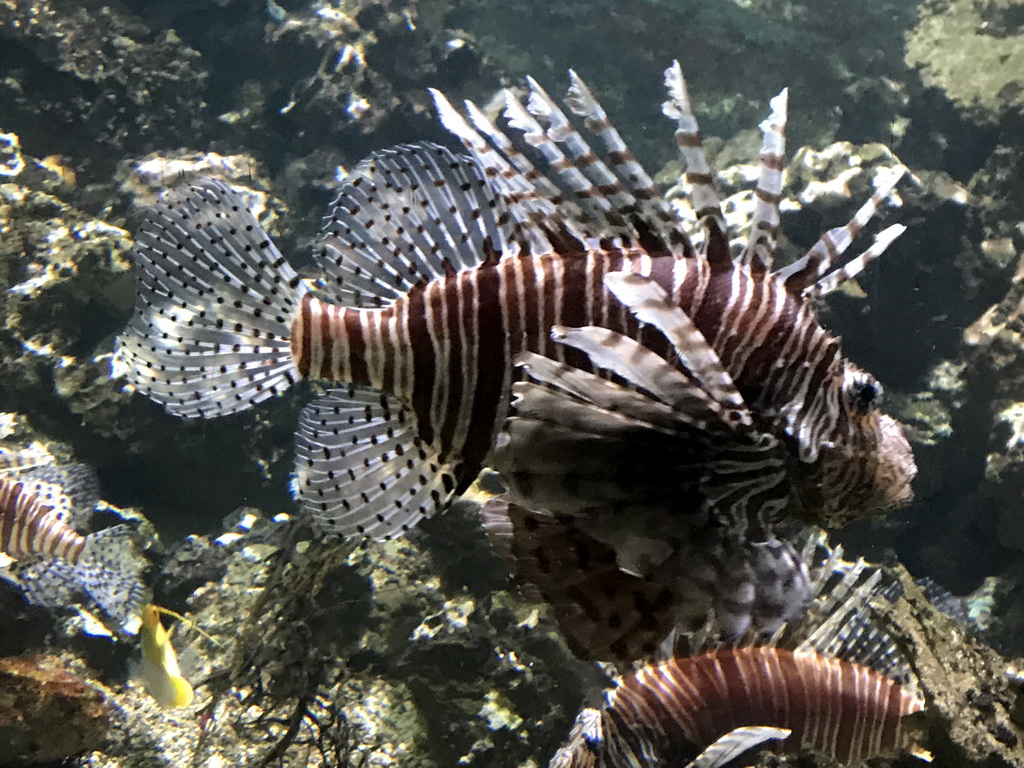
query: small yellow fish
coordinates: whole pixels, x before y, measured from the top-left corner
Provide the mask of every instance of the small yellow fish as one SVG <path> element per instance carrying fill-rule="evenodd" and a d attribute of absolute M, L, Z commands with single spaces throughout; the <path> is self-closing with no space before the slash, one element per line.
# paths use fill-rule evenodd
<path fill-rule="evenodd" d="M 170 640 L 170 635 L 161 622 L 159 613 L 168 611 L 152 604 L 146 604 L 142 614 L 142 628 L 140 633 L 142 657 L 138 675 L 146 691 L 164 708 L 175 708 L 189 706 L 193 700 L 194 694 L 191 684 L 181 675 L 175 651 Z"/>

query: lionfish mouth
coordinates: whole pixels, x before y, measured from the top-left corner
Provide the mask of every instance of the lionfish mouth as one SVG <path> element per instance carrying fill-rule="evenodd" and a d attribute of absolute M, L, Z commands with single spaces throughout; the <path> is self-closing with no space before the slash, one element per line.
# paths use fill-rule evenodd
<path fill-rule="evenodd" d="M 876 511 L 884 511 L 906 506 L 913 501 L 912 482 L 918 472 L 911 447 L 903 432 L 901 424 L 891 417 L 882 415 L 879 424 L 880 438 L 878 450 L 878 463 L 876 473 L 876 486 L 879 490 L 881 503 Z"/>
<path fill-rule="evenodd" d="M 903 432 L 901 424 L 890 416 L 877 414 L 875 423 L 868 428 L 871 438 L 868 445 L 852 450 L 834 447 L 822 450 L 818 464 L 798 485 L 798 494 L 803 510 L 803 517 L 813 523 L 828 528 L 840 528 L 853 521 L 868 518 L 909 505 L 914 499 L 912 483 L 918 471 L 911 447 Z"/>

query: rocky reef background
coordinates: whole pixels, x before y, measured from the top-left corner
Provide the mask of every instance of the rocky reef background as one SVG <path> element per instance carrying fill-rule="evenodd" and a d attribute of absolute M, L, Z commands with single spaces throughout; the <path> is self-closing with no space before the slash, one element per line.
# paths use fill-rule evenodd
<path fill-rule="evenodd" d="M 112 639 L 82 613 L 52 614 L 25 606 L 17 592 L 0 581 L 0 656 L 46 653 L 33 662 L 0 662 L 0 730 L 14 692 L 37 691 L 40 764 L 78 754 L 75 765 L 544 766 L 587 695 L 600 688 L 600 671 L 576 662 L 553 634 L 545 612 L 519 599 L 473 525 L 471 503 L 427 525 L 402 542 L 359 550 L 296 537 L 274 519 L 294 511 L 287 494 L 293 424 L 307 393 L 300 390 L 248 414 L 204 424 L 176 421 L 111 378 L 112 341 L 131 313 L 130 232 L 159 189 L 183 176 L 216 174 L 248 189 L 263 221 L 298 265 L 302 263 L 339 178 L 371 149 L 422 139 L 449 142 L 428 107 L 427 87 L 486 104 L 497 89 L 530 73 L 557 94 L 571 66 L 590 83 L 641 160 L 669 185 L 678 173 L 669 123 L 660 114 L 662 69 L 676 57 L 687 75 L 710 153 L 728 194 L 745 188 L 769 96 L 791 87 L 790 150 L 809 144 L 789 165 L 786 250 L 796 256 L 826 228 L 845 221 L 869 192 L 870 171 L 899 159 L 914 171 L 889 218 L 910 228 L 852 290 L 830 298 L 821 310 L 851 357 L 884 381 L 888 409 L 908 424 L 921 470 L 912 508 L 840 534 L 850 551 L 908 568 L 908 598 L 895 621 L 918 648 L 934 715 L 923 726 L 940 765 L 1021 765 L 1018 657 L 1024 656 L 1024 196 L 1023 0 L 842 0 L 824 7 L 810 0 L 587 0 L 134 0 L 0 0 L 0 446 L 41 441 L 57 454 L 96 466 L 112 513 L 126 515 L 146 532 L 157 601 L 192 616 L 208 638 L 182 624 L 177 635 L 186 673 L 197 685 L 197 703 L 185 711 L 161 711 L 128 679 L 133 645 Z M 736 195 L 731 215 L 742 217 L 748 197 Z M 45 740 L 66 725 L 64 741 Z"/>

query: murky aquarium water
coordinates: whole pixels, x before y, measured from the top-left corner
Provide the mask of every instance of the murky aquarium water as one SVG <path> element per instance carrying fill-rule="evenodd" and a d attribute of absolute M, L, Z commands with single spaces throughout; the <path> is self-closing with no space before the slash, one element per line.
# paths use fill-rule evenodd
<path fill-rule="evenodd" d="M 1024 185 L 1024 2 L 968 0 L 632 0 L 9 0 L 0 4 L 0 766 L 124 767 L 322 766 L 332 768 L 715 768 L 925 765 L 948 768 L 1024 766 Z"/>

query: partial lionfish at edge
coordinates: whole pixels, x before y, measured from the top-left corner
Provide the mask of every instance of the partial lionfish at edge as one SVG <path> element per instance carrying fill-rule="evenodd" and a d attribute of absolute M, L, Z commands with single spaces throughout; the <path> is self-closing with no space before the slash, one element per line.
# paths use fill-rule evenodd
<path fill-rule="evenodd" d="M 932 757 L 913 743 L 900 718 L 925 708 L 909 665 L 894 641 L 879 625 L 871 601 L 893 599 L 891 584 L 885 584 L 882 572 L 862 562 L 846 563 L 838 547 L 814 571 L 816 593 L 807 613 L 766 642 L 723 644 L 713 636 L 695 636 L 667 658 L 639 664 L 605 693 L 603 704 L 580 712 L 568 740 L 550 761 L 549 768 L 622 768 L 649 765 L 677 764 L 700 768 L 722 765 L 745 751 L 769 740 L 780 740 L 784 749 L 813 749 L 846 764 L 906 750 L 926 761 Z"/>
<path fill-rule="evenodd" d="M 135 634 L 141 625 L 141 608 L 148 600 L 149 590 L 142 577 L 146 562 L 135 546 L 130 528 L 122 525 L 82 535 L 73 526 L 76 517 L 90 514 L 99 499 L 97 478 L 90 468 L 78 464 L 55 466 L 45 465 L 36 452 L 7 452 L 0 460 L 0 552 L 12 561 L 10 566 L 0 570 L 0 575 L 18 586 L 30 603 L 50 608 L 67 608 L 81 592 L 88 597 L 127 634 Z"/>

